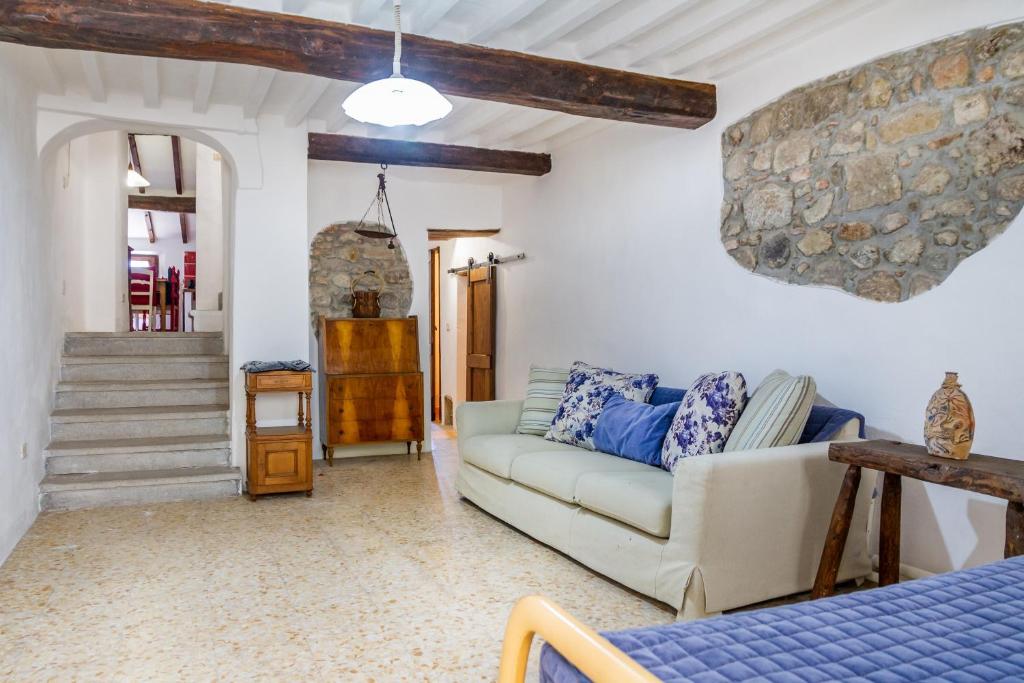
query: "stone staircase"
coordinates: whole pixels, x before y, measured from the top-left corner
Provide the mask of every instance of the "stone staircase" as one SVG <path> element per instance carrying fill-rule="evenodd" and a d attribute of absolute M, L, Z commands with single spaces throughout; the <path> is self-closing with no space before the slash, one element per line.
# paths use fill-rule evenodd
<path fill-rule="evenodd" d="M 68 333 L 65 338 L 60 377 L 51 418 L 51 441 L 46 450 L 46 475 L 40 485 L 42 509 L 48 510 L 200 499 L 239 494 L 240 470 L 230 466 L 228 358 L 223 353 L 223 337 L 218 333 Z"/>

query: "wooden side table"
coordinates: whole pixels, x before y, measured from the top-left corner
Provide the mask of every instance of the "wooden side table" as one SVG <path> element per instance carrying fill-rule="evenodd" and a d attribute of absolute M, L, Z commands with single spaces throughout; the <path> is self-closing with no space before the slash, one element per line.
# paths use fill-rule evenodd
<path fill-rule="evenodd" d="M 829 459 L 849 466 L 836 502 L 812 593 L 812 598 L 825 597 L 833 593 L 850 525 L 863 466 L 884 473 L 879 534 L 879 585 L 898 584 L 900 559 L 900 528 L 902 477 L 906 476 L 923 481 L 985 494 L 1007 500 L 1005 558 L 1024 554 L 1024 461 L 972 454 L 968 460 L 959 461 L 929 455 L 923 446 L 883 440 L 835 443 L 829 447 Z"/>
<path fill-rule="evenodd" d="M 283 371 L 246 373 L 246 395 L 247 487 L 250 501 L 263 494 L 305 491 L 307 497 L 312 495 L 312 444 L 311 413 L 312 371 Z M 295 392 L 298 396 L 297 426 L 256 427 L 255 398 L 258 393 L 276 393 Z"/>

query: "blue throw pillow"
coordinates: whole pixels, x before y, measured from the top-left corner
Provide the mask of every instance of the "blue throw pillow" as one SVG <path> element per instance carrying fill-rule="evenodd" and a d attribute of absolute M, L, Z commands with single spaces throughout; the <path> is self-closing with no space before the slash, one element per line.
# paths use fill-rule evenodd
<path fill-rule="evenodd" d="M 607 400 L 597 422 L 593 438 L 597 450 L 661 468 L 661 452 L 664 439 L 681 402 L 666 403 L 658 406 L 628 400 L 616 394 Z"/>

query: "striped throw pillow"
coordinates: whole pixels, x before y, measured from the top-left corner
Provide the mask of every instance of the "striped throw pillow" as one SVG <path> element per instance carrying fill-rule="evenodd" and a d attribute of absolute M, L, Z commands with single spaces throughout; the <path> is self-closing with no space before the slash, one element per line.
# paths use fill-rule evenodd
<path fill-rule="evenodd" d="M 531 365 L 527 389 L 517 433 L 544 436 L 550 428 L 563 394 L 564 389 L 570 373 L 569 369 L 539 367 Z"/>
<path fill-rule="evenodd" d="M 741 415 L 724 448 L 724 452 L 792 445 L 798 443 L 809 416 L 816 394 L 816 386 L 813 378 L 806 376 L 792 376 L 781 370 L 775 370 L 756 389 Z"/>

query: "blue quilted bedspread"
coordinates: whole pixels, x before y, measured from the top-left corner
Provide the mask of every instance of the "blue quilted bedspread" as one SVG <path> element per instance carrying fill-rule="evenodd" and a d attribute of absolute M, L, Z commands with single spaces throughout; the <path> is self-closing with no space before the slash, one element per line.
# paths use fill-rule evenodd
<path fill-rule="evenodd" d="M 698 681 L 702 683 L 757 680 L 782 682 L 863 681 L 881 682 L 936 680 L 964 682 L 983 681 L 1024 681 L 1024 556 L 974 568 L 891 586 L 819 600 L 708 619 L 604 634 L 608 639 L 663 681 Z M 589 680 L 546 644 L 541 654 L 541 681 L 545 683 L 573 683 Z"/>

